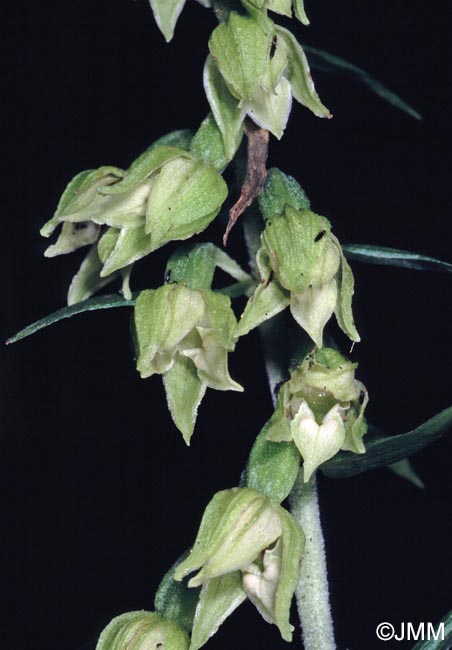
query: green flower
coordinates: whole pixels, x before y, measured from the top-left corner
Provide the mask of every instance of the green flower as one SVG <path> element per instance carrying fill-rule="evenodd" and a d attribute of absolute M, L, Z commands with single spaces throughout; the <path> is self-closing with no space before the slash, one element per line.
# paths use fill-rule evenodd
<path fill-rule="evenodd" d="M 290 606 L 299 575 L 304 543 L 303 533 L 291 515 L 283 508 L 255 490 L 248 488 L 235 488 L 217 493 L 206 508 L 195 543 L 190 554 L 176 569 L 175 580 L 181 580 L 191 573 L 198 571 L 188 582 L 189 587 L 202 586 L 193 632 L 193 637 L 198 635 L 197 621 L 202 622 L 203 634 L 199 636 L 205 642 L 209 635 L 208 630 L 214 632 L 225 617 L 218 621 L 218 595 L 217 582 L 229 576 L 232 602 L 237 606 L 246 596 L 250 599 L 266 621 L 277 625 L 284 639 L 290 642 L 293 629 L 289 622 Z M 202 646 L 196 642 L 195 649 Z"/>
<path fill-rule="evenodd" d="M 362 440 L 367 428 L 364 413 L 368 400 L 367 390 L 363 384 L 354 377 L 357 364 L 352 363 L 335 350 L 324 348 L 308 355 L 299 367 L 291 373 L 291 379 L 280 388 L 276 407 L 267 432 L 267 440 L 275 442 L 294 442 L 304 460 L 304 480 L 307 481 L 320 465 L 330 459 L 341 449 L 363 454 L 365 450 Z"/>
<path fill-rule="evenodd" d="M 143 650 L 153 650 L 158 648 L 170 650 L 188 650 L 190 643 L 189 635 L 176 624 L 163 618 L 154 612 L 140 611 L 135 611 L 120 615 L 112 620 L 102 632 L 96 646 L 96 650 Z"/>
<path fill-rule="evenodd" d="M 230 377 L 227 362 L 227 354 L 234 349 L 236 341 L 236 321 L 230 305 L 230 298 L 207 289 L 192 289 L 183 285 L 169 284 L 154 290 L 142 291 L 136 301 L 134 318 L 138 356 L 137 368 L 143 379 L 159 373 L 163 376 L 169 407 L 174 421 L 188 443 L 193 432 L 198 407 L 207 387 L 219 390 L 243 391 L 242 387 Z"/>

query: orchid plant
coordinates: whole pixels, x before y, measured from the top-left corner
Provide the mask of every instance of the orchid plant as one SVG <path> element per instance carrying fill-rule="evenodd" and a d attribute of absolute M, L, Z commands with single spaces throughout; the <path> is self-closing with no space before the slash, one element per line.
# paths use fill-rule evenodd
<path fill-rule="evenodd" d="M 296 600 L 305 650 L 332 650 L 335 646 L 315 475 L 343 477 L 386 465 L 410 477 L 414 473 L 406 457 L 438 438 L 452 423 L 452 407 L 417 428 L 401 436 L 367 435 L 366 408 L 370 398 L 355 361 L 338 348 L 335 321 L 352 346 L 361 340 L 353 316 L 354 276 L 349 260 L 452 271 L 452 265 L 416 254 L 369 245 L 341 245 L 328 218 L 316 212 L 301 184 L 286 171 L 266 167 L 270 138 L 282 139 L 294 99 L 320 119 L 333 117 L 315 91 L 308 60 L 342 70 L 344 62 L 320 50 L 304 49 L 290 30 L 277 24 L 278 15 L 310 24 L 302 0 L 197 0 L 219 20 L 210 37 L 203 75 L 204 88 L 210 110 L 195 132 L 175 129 L 147 147 L 125 170 L 111 165 L 83 171 L 70 181 L 52 218 L 40 230 L 44 237 L 58 236 L 44 253 L 48 258 L 86 248 L 87 253 L 68 288 L 67 306 L 19 332 L 12 343 L 60 319 L 97 308 L 124 306 L 133 310 L 132 334 L 137 370 L 143 379 L 161 374 L 171 418 L 188 446 L 196 430 L 196 419 L 207 389 L 245 391 L 229 373 L 228 362 L 239 340 L 258 328 L 275 412 L 257 436 L 240 482 L 215 494 L 203 513 L 195 541 L 165 574 L 155 596 L 154 611 L 132 611 L 115 618 L 100 635 L 96 650 L 195 650 L 216 645 L 210 638 L 247 598 L 267 623 L 276 625 L 285 642 L 293 639 L 292 599 Z M 159 287 L 135 289 L 132 270 L 139 262 L 170 243 L 172 247 Z M 170 41 L 186 0 L 149 0 L 155 19 L 166 40 Z M 250 261 L 246 270 L 226 252 L 227 238 L 242 226 Z M 223 242 L 208 242 L 210 223 L 227 217 Z M 377 92 L 409 114 L 416 112 L 380 85 Z M 119 282 L 119 292 L 94 297 L 104 286 Z M 290 359 L 278 354 L 278 340 L 289 341 Z M 223 175 L 228 167 L 235 171 L 236 187 L 227 183 Z M 227 286 L 218 286 L 216 269 L 232 278 Z M 239 311 L 236 298 L 246 302 Z"/>

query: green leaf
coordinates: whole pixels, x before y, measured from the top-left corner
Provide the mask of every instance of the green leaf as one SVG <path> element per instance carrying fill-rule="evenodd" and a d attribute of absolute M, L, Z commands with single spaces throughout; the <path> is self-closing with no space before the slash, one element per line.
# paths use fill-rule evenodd
<path fill-rule="evenodd" d="M 410 482 L 417 487 L 421 489 L 425 489 L 425 485 L 412 466 L 409 460 L 405 458 L 405 459 L 398 461 L 387 466 L 389 470 L 393 472 L 396 475 Z"/>
<path fill-rule="evenodd" d="M 179 16 L 185 4 L 186 0 L 150 0 L 151 7 L 154 14 L 155 19 L 160 30 L 163 34 L 167 42 L 170 42 L 173 38 L 175 26 Z"/>
<path fill-rule="evenodd" d="M 85 312 L 120 307 L 133 307 L 134 300 L 127 300 L 123 297 L 117 294 L 112 294 L 90 299 L 70 306 L 64 307 L 41 319 L 29 325 L 7 340 L 5 344 L 12 344 L 33 334 L 38 331 L 47 327 L 59 321 Z"/>
<path fill-rule="evenodd" d="M 366 244 L 349 244 L 343 246 L 343 250 L 347 258 L 361 262 L 378 265 L 384 265 L 402 267 L 417 270 L 447 272 L 452 273 L 452 264 L 447 262 L 424 255 L 413 252 L 395 249 L 381 246 Z"/>
<path fill-rule="evenodd" d="M 251 450 L 246 470 L 246 486 L 255 489 L 280 504 L 290 493 L 296 480 L 300 464 L 300 455 L 293 442 L 272 442 L 267 440 L 267 434 L 271 425 L 271 420 L 269 420 L 258 435 Z"/>
<path fill-rule="evenodd" d="M 220 172 L 227 166 L 228 160 L 225 154 L 223 139 L 221 132 L 211 112 L 203 121 L 191 142 L 190 151 L 195 157 L 212 166 Z"/>
<path fill-rule="evenodd" d="M 197 411 L 206 391 L 206 385 L 200 380 L 195 366 L 190 358 L 176 354 L 174 360 L 173 366 L 164 374 L 163 379 L 168 405 L 173 421 L 181 433 L 188 446 L 193 433 L 197 415 Z"/>
<path fill-rule="evenodd" d="M 161 146 L 170 146 L 178 148 L 188 152 L 193 133 L 190 129 L 178 129 L 170 132 L 162 136 L 152 143 L 148 149 L 142 154 L 143 157 L 151 150 Z M 138 163 L 139 159 L 138 157 L 134 162 Z"/>
<path fill-rule="evenodd" d="M 203 585 L 196 610 L 191 639 L 190 650 L 198 650 L 203 647 L 210 637 L 214 635 L 222 624 L 246 598 L 242 585 L 241 571 L 236 571 L 210 580 Z"/>
<path fill-rule="evenodd" d="M 252 100 L 243 103 L 247 113 L 256 124 L 262 128 L 271 132 L 277 139 L 281 139 L 287 124 L 291 109 L 292 103 L 292 96 L 290 84 L 286 78 L 282 77 L 275 89 L 275 95 L 261 88 L 257 89 Z"/>
<path fill-rule="evenodd" d="M 124 650 L 127 646 L 127 650 L 142 650 L 154 648 L 167 648 L 173 650 L 189 650 L 190 641 L 186 632 L 173 622 L 164 619 L 154 612 L 138 611 L 123 614 L 113 619 L 102 632 L 96 646 L 96 650 Z"/>
<path fill-rule="evenodd" d="M 144 225 L 136 228 L 123 228 L 120 230 L 112 252 L 108 256 L 105 260 L 103 268 L 101 272 L 101 277 L 106 277 L 115 272 L 141 259 L 168 242 L 164 241 L 159 244 L 154 245 L 151 235 L 145 233 Z M 98 242 L 101 244 L 105 236 Z"/>
<path fill-rule="evenodd" d="M 292 17 L 292 0 L 266 0 L 265 4 L 267 9 L 274 12 L 287 17 L 290 18 Z"/>
<path fill-rule="evenodd" d="M 232 11 L 229 16 L 228 21 L 219 25 L 213 32 L 209 41 L 210 52 L 230 90 L 240 99 L 252 99 L 257 89 L 268 62 L 272 36 L 263 31 L 256 20 L 250 16 L 245 16 Z"/>
<path fill-rule="evenodd" d="M 331 116 L 330 112 L 322 103 L 316 91 L 312 80 L 308 63 L 303 49 L 291 32 L 282 27 L 276 26 L 276 34 L 285 41 L 289 51 L 289 58 L 288 69 L 286 74 L 291 84 L 293 96 L 296 100 L 314 113 L 317 117 L 330 118 Z"/>
<path fill-rule="evenodd" d="M 314 48 L 303 44 L 304 49 L 308 53 L 311 66 L 315 69 L 322 72 L 342 75 L 352 80 L 356 81 L 365 85 L 376 94 L 389 103 L 417 120 L 421 120 L 422 116 L 402 99 L 396 94 L 391 91 L 361 68 L 335 55 L 329 53 L 321 49 Z"/>
<path fill-rule="evenodd" d="M 449 650 L 452 646 L 452 610 L 445 614 L 439 623 L 435 627 L 434 625 L 435 634 L 428 634 L 429 638 L 416 644 L 411 650 Z M 441 632 L 440 626 L 442 623 L 444 627 L 444 636 Z M 435 635 L 438 638 L 434 638 Z"/>
<path fill-rule="evenodd" d="M 195 159 L 185 159 L 179 158 L 168 163 L 163 167 L 153 186 L 148 204 L 148 210 L 146 220 L 146 232 L 151 233 L 154 246 L 158 246 L 164 241 L 185 239 L 205 229 L 217 214 L 228 193 L 227 185 L 218 172 L 213 167 Z"/>
<path fill-rule="evenodd" d="M 102 195 L 120 194 L 129 190 L 144 182 L 148 177 L 157 171 L 168 162 L 180 157 L 188 156 L 186 151 L 177 147 L 165 145 L 166 146 L 152 146 L 135 160 L 127 171 L 123 179 L 113 185 L 103 187 L 99 190 Z"/>
<path fill-rule="evenodd" d="M 191 632 L 196 607 L 200 591 L 200 588 L 189 588 L 185 582 L 177 582 L 174 578 L 174 574 L 177 567 L 184 561 L 188 554 L 187 551 L 177 560 L 164 576 L 157 590 L 154 601 L 154 605 L 156 612 L 166 619 L 178 624 L 188 632 Z"/>
<path fill-rule="evenodd" d="M 356 455 L 349 452 L 341 452 L 322 466 L 323 473 L 332 478 L 340 478 L 354 475 L 391 464 L 408 457 L 426 447 L 440 437 L 452 427 L 452 407 L 449 407 L 412 431 L 402 434 L 391 436 L 378 436 L 366 443 L 366 454 Z"/>
<path fill-rule="evenodd" d="M 239 146 L 243 136 L 243 130 L 242 126 L 245 114 L 245 110 L 239 106 L 239 101 L 232 95 L 223 79 L 213 58 L 209 55 L 206 60 L 204 68 L 203 78 L 205 93 L 216 122 L 223 138 L 224 151 L 229 162 L 235 154 Z"/>

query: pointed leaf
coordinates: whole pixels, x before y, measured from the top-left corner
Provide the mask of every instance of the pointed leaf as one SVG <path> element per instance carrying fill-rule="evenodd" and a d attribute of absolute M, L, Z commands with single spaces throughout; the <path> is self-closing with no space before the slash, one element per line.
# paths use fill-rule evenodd
<path fill-rule="evenodd" d="M 323 72 L 342 75 L 365 85 L 376 94 L 386 101 L 414 118 L 418 120 L 422 119 L 421 115 L 396 94 L 389 90 L 382 84 L 369 75 L 365 70 L 337 56 L 320 49 L 314 48 L 303 44 L 304 49 L 308 53 L 311 66 L 315 69 Z"/>
<path fill-rule="evenodd" d="M 337 299 L 337 303 L 335 309 L 336 318 L 340 328 L 352 341 L 359 342 L 361 339 L 355 325 L 352 308 L 352 300 L 354 293 L 354 278 L 353 273 L 345 257 L 341 247 L 337 239 L 333 236 L 333 242 L 335 242 L 340 253 L 341 259 L 341 264 L 339 276 L 336 280 L 338 284 Z"/>
<path fill-rule="evenodd" d="M 199 378 L 194 364 L 192 360 L 179 354 L 176 354 L 172 368 L 164 374 L 163 379 L 168 405 L 173 421 L 182 434 L 187 445 L 189 445 L 191 437 L 193 433 L 197 415 L 197 411 L 206 391 L 206 386 Z"/>
<path fill-rule="evenodd" d="M 145 232 L 144 226 L 136 228 L 122 228 L 119 233 L 112 251 L 105 260 L 101 275 L 102 277 L 106 277 L 115 272 L 143 258 L 161 246 L 163 246 L 165 242 L 155 246 L 151 236 Z M 105 236 L 99 242 L 100 247 Z M 113 241 L 113 235 L 111 235 L 111 239 L 109 243 Z M 101 256 L 104 254 L 104 249 L 102 248 Z"/>
<path fill-rule="evenodd" d="M 343 250 L 347 258 L 361 262 L 378 265 L 386 265 L 426 271 L 435 271 L 452 273 L 452 264 L 424 255 L 413 252 L 395 249 L 381 246 L 366 244 L 349 244 L 343 246 Z"/>
<path fill-rule="evenodd" d="M 405 458 L 392 464 L 388 465 L 388 469 L 398 476 L 410 482 L 417 487 L 421 489 L 425 489 L 425 485 L 414 469 L 412 465 L 409 460 Z"/>
<path fill-rule="evenodd" d="M 373 469 L 389 465 L 405 458 L 423 449 L 452 428 L 452 407 L 449 407 L 426 422 L 408 433 L 390 436 L 378 436 L 366 443 L 366 453 L 358 456 L 349 452 L 341 452 L 332 459 L 322 466 L 323 473 L 332 478 L 340 478 L 357 474 Z"/>
<path fill-rule="evenodd" d="M 260 127 L 271 132 L 277 139 L 281 139 L 287 124 L 291 109 L 292 103 L 292 96 L 290 84 L 283 76 L 279 82 L 275 89 L 275 94 L 272 94 L 261 88 L 258 88 L 252 100 L 244 102 L 244 106 L 250 118 Z"/>
<path fill-rule="evenodd" d="M 283 15 L 290 18 L 292 17 L 292 0 L 267 0 L 265 4 L 268 10 L 273 11 L 278 14 Z"/>
<path fill-rule="evenodd" d="M 12 344 L 33 334 L 38 331 L 47 327 L 59 321 L 85 312 L 120 307 L 134 307 L 134 300 L 128 300 L 118 294 L 112 294 L 90 299 L 73 305 L 68 307 L 64 307 L 41 319 L 27 326 L 6 341 L 6 344 Z"/>
<path fill-rule="evenodd" d="M 306 14 L 304 7 L 304 0 L 293 0 L 294 6 L 294 10 L 296 18 L 304 25 L 308 26 L 310 22 Z"/>
<path fill-rule="evenodd" d="M 214 635 L 223 623 L 246 598 L 242 585 L 241 571 L 236 571 L 210 580 L 203 585 L 196 610 L 191 639 L 190 650 L 198 650 L 203 647 L 210 637 Z"/>
<path fill-rule="evenodd" d="M 296 100 L 314 113 L 318 117 L 331 118 L 330 112 L 322 103 L 315 89 L 313 81 L 311 76 L 308 62 L 303 49 L 291 32 L 277 25 L 276 30 L 277 35 L 284 39 L 289 51 L 289 58 L 288 69 L 286 75 L 291 84 L 293 96 Z"/>
<path fill-rule="evenodd" d="M 271 43 L 271 35 L 264 32 L 253 17 L 242 15 L 232 11 L 229 16 L 228 21 L 219 25 L 214 31 L 209 41 L 210 52 L 229 88 L 240 99 L 252 99 L 258 87 L 260 79 L 264 73 L 268 60 Z"/>
<path fill-rule="evenodd" d="M 209 55 L 206 60 L 204 68 L 203 78 L 205 93 L 216 122 L 223 138 L 224 150 L 227 160 L 230 161 L 235 154 L 239 146 L 243 136 L 243 130 L 242 126 L 245 115 L 245 109 L 239 106 L 239 101 L 232 95 L 223 79 L 213 58 Z"/>
<path fill-rule="evenodd" d="M 88 221 L 76 224 L 68 222 L 62 224 L 61 232 L 55 244 L 48 247 L 44 253 L 44 256 L 50 258 L 63 254 L 67 254 L 87 245 L 95 243 L 98 238 L 100 230 L 100 226 L 92 222 Z"/>
<path fill-rule="evenodd" d="M 155 19 L 160 30 L 168 43 L 173 38 L 175 26 L 185 4 L 186 0 L 150 0 L 151 7 L 153 11 Z"/>

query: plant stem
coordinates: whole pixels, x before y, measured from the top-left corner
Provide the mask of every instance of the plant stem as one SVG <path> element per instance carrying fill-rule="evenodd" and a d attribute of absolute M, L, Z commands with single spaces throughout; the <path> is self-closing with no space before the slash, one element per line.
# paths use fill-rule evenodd
<path fill-rule="evenodd" d="M 330 605 L 324 541 L 320 518 L 320 514 L 316 479 L 315 474 L 307 483 L 303 483 L 302 469 L 289 499 L 293 516 L 301 526 L 306 537 L 306 541 L 302 572 L 296 590 L 297 607 L 301 623 L 304 646 L 305 650 L 332 650 L 336 649 Z"/>
<path fill-rule="evenodd" d="M 316 479 L 315 474 L 308 483 L 303 483 L 303 472 L 301 469 L 289 499 L 292 513 L 303 530 L 306 540 L 302 571 L 296 591 L 297 604 L 305 650 L 335 650 L 336 646 L 335 642 L 329 597 L 324 539 L 321 524 Z M 284 343 L 281 336 L 285 329 L 278 326 L 278 319 L 284 315 L 279 316 L 260 325 L 258 329 L 261 337 L 267 376 L 273 404 L 276 399 L 275 388 L 285 377 L 287 370 L 287 356 L 284 352 Z M 250 211 L 244 221 L 244 233 L 250 260 L 250 267 L 253 274 L 257 275 L 254 261 L 256 252 L 260 244 L 260 225 L 256 215 Z"/>

